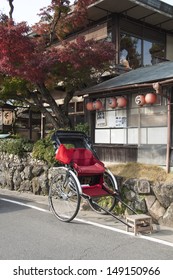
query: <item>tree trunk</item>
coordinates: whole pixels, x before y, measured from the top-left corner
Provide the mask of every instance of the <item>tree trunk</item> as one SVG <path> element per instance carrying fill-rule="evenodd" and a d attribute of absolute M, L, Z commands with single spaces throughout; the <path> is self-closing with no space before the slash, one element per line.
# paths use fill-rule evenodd
<path fill-rule="evenodd" d="M 44 100 L 44 102 L 48 103 L 52 112 L 54 116 L 54 120 L 56 121 L 58 127 L 61 128 L 69 128 L 71 127 L 70 122 L 68 116 L 68 114 L 65 114 L 64 110 L 62 110 L 58 104 L 55 101 L 51 95 L 49 91 L 44 84 L 38 84 L 37 87 L 42 96 Z M 45 109 L 47 112 L 46 108 Z M 46 113 L 45 111 L 44 114 Z"/>
<path fill-rule="evenodd" d="M 62 107 L 62 111 L 63 113 L 69 121 L 69 127 L 72 128 L 73 128 L 72 124 L 69 118 L 69 103 L 71 99 L 72 99 L 74 95 L 74 91 L 70 91 L 69 93 L 68 91 L 64 99 L 64 105 Z"/>
<path fill-rule="evenodd" d="M 49 123 L 50 121 L 55 129 L 59 129 L 59 126 L 56 120 L 52 115 L 44 106 L 42 102 L 43 101 L 40 101 L 37 94 L 35 93 L 30 93 L 30 95 L 36 106 L 46 118 L 47 119 L 49 120 Z"/>

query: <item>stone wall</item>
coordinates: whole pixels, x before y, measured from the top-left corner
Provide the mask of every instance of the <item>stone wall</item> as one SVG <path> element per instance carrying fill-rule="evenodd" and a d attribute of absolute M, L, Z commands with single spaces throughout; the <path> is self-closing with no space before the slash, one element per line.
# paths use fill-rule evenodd
<path fill-rule="evenodd" d="M 131 179 L 125 180 L 122 178 L 118 178 L 120 189 L 124 200 L 134 209 L 143 213 L 148 214 L 152 216 L 154 222 L 170 227 L 173 227 L 173 183 L 159 183 L 153 184 L 147 180 L 143 179 Z M 21 192 L 31 192 L 37 195 L 48 195 L 50 181 L 56 173 L 56 169 L 47 165 L 43 162 L 33 159 L 29 153 L 25 157 L 21 158 L 13 155 L 9 155 L 4 153 L 0 153 L 0 188 L 4 188 Z"/>
<path fill-rule="evenodd" d="M 5 153 L 0 153 L 0 188 L 6 188 L 10 190 L 13 190 L 21 192 L 31 192 L 37 195 L 48 195 L 49 185 L 51 178 L 54 176 L 55 172 L 54 168 L 50 167 L 43 162 L 38 160 L 33 159 L 29 153 L 24 157 L 20 158 L 14 155 L 9 155 Z"/>
<path fill-rule="evenodd" d="M 143 179 L 138 179 L 129 179 L 121 182 L 121 191 L 124 198 L 132 208 L 137 210 L 143 213 L 148 214 L 153 218 L 153 222 L 164 225 L 169 227 L 173 227 L 173 182 L 166 183 L 162 182 L 158 182 L 153 184 L 147 180 Z"/>

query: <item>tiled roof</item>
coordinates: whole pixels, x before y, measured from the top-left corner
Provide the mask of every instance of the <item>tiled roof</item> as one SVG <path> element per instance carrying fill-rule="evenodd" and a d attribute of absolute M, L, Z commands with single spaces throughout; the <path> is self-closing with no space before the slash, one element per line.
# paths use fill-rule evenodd
<path fill-rule="evenodd" d="M 133 85 L 139 84 L 156 82 L 165 80 L 173 78 L 173 62 L 171 61 L 167 62 L 165 62 L 157 64 L 153 66 L 142 67 L 120 75 L 120 76 L 115 77 L 108 80 L 85 90 L 85 94 L 94 93 L 104 92 L 118 89 L 125 86 L 129 87 Z"/>

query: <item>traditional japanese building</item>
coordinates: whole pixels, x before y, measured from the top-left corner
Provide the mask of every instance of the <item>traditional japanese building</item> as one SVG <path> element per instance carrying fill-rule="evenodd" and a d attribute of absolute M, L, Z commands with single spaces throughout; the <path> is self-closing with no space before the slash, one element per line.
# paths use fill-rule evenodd
<path fill-rule="evenodd" d="M 95 38 L 99 40 L 108 40 L 114 42 L 116 49 L 116 58 L 114 71 L 115 77 L 111 79 L 107 76 L 103 77 L 104 82 L 90 88 L 83 92 L 85 101 L 85 105 L 86 111 L 85 118 L 90 124 L 90 133 L 99 156 L 103 161 L 116 162 L 122 162 L 137 161 L 146 163 L 157 164 L 165 167 L 168 171 L 173 164 L 172 153 L 172 116 L 171 111 L 172 103 L 173 67 L 173 25 L 173 7 L 167 4 L 157 0 L 152 1 L 146 0 L 137 1 L 133 0 L 126 0 L 122 1 L 114 0 L 102 0 L 95 3 L 89 7 L 88 29 L 84 32 L 89 37 Z"/>
<path fill-rule="evenodd" d="M 171 111 L 172 105 L 173 52 L 173 6 L 167 4 L 158 0 L 98 0 L 88 7 L 88 23 L 86 27 L 74 34 L 70 34 L 66 40 L 73 41 L 78 36 L 85 35 L 86 39 L 93 39 L 101 41 L 109 41 L 115 43 L 116 57 L 113 62 L 111 72 L 107 72 L 102 75 L 102 83 L 77 94 L 70 103 L 70 116 L 73 124 L 82 123 L 86 122 L 90 124 L 90 134 L 95 146 L 101 160 L 112 162 L 122 162 L 137 161 L 147 163 L 157 164 L 163 166 L 168 170 L 173 166 L 172 151 L 172 115 Z M 55 93 L 54 96 L 60 102 L 61 97 L 63 101 L 63 95 Z"/>

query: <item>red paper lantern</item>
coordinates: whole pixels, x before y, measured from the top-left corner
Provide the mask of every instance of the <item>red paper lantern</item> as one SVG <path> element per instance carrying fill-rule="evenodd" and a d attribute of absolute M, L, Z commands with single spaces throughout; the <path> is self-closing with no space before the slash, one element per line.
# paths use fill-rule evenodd
<path fill-rule="evenodd" d="M 126 107 L 127 103 L 127 99 L 124 97 L 122 96 L 117 98 L 117 103 L 118 107 L 122 108 L 125 107 Z"/>
<path fill-rule="evenodd" d="M 145 96 L 145 102 L 148 104 L 152 104 L 156 103 L 157 99 L 157 97 L 155 93 L 147 93 Z"/>
<path fill-rule="evenodd" d="M 117 106 L 117 102 L 116 98 L 112 97 L 113 98 L 109 98 L 108 101 L 108 106 L 111 108 L 116 108 Z"/>
<path fill-rule="evenodd" d="M 135 102 L 136 104 L 140 106 L 142 106 L 146 103 L 145 100 L 145 96 L 143 95 L 138 95 L 137 97 L 136 95 Z"/>
<path fill-rule="evenodd" d="M 100 110 L 102 107 L 102 102 L 99 100 L 97 100 L 93 102 L 93 109 L 96 110 Z"/>
<path fill-rule="evenodd" d="M 90 111 L 94 110 L 93 106 L 93 102 L 88 102 L 86 105 L 86 109 Z"/>

